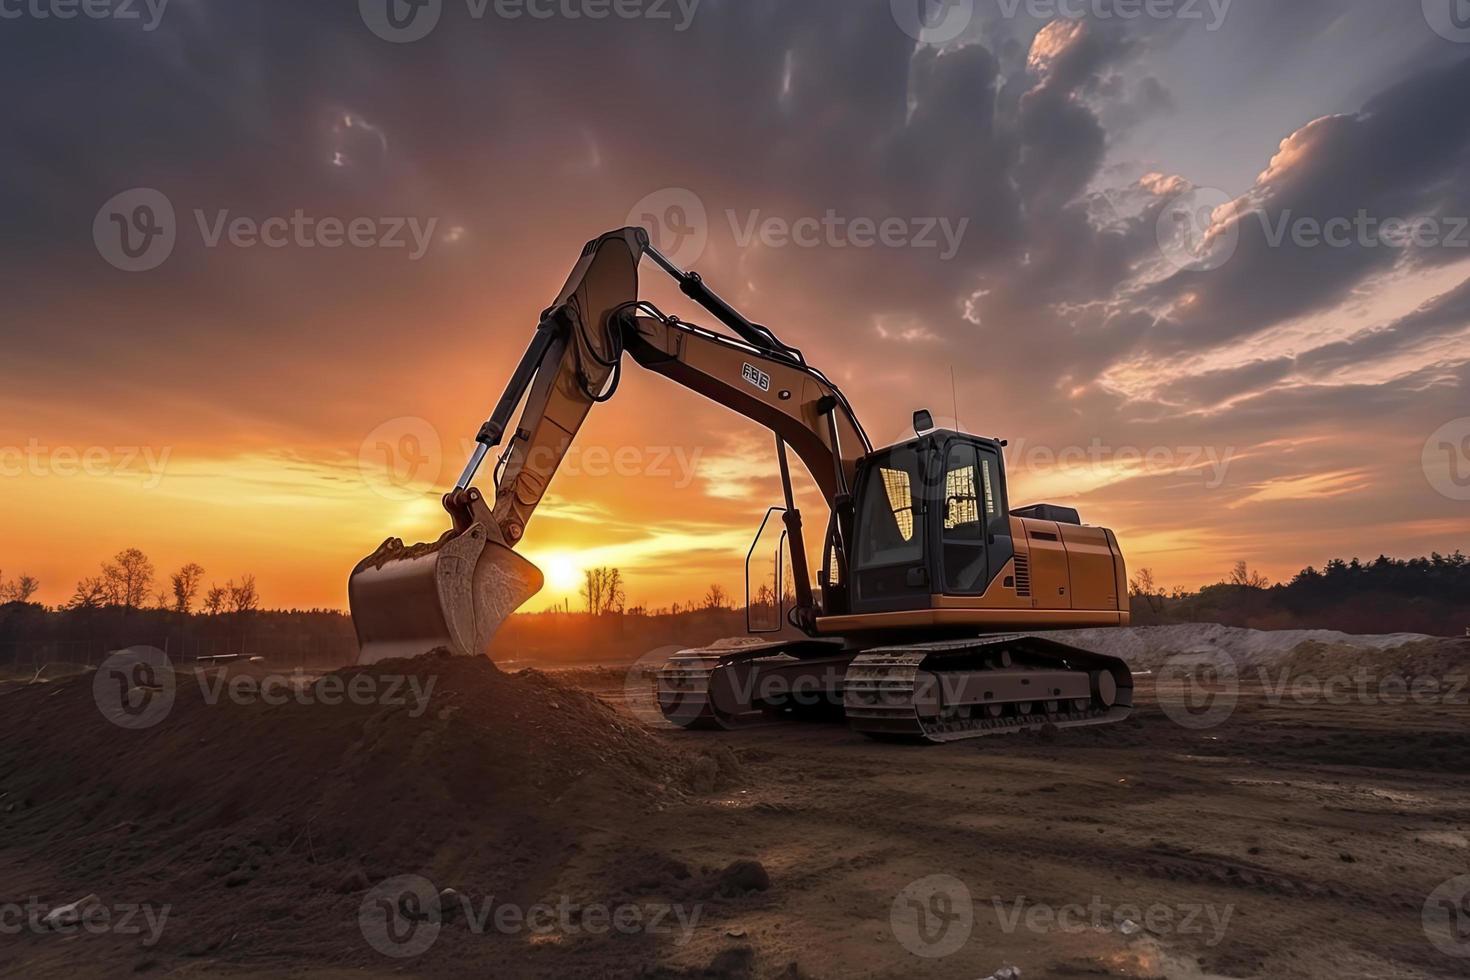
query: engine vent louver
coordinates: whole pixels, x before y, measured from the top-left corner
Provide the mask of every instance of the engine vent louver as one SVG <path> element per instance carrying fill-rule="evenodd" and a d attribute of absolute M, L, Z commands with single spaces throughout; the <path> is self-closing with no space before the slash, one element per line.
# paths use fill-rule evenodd
<path fill-rule="evenodd" d="M 1031 582 L 1029 566 L 1029 556 L 1019 554 L 1014 557 L 1015 577 L 1015 586 L 1016 594 L 1020 597 L 1031 597 Z"/>

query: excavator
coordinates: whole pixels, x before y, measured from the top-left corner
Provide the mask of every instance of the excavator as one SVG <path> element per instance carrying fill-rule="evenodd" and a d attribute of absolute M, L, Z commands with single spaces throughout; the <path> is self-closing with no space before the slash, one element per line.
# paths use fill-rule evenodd
<path fill-rule="evenodd" d="M 875 450 L 845 395 L 803 355 L 726 303 L 697 273 L 682 270 L 659 251 L 643 228 L 625 228 L 589 241 L 562 291 L 545 311 L 500 401 L 480 430 L 464 473 L 442 500 L 453 526 L 435 543 L 408 546 L 393 537 L 355 567 L 348 584 L 361 665 L 441 651 L 483 657 L 501 623 L 542 588 L 542 573 L 515 550 L 592 407 L 613 397 L 628 358 L 773 432 L 784 501 L 765 516 L 780 518 L 779 570 L 789 560 L 791 587 L 777 589 L 777 621 L 771 637 L 682 651 L 660 667 L 653 685 L 663 716 L 682 727 L 725 729 L 772 722 L 812 706 L 840 709 L 853 729 L 875 739 L 943 743 L 1006 733 L 1107 724 L 1129 717 L 1133 698 L 1132 673 L 1122 661 L 1037 632 L 1129 624 L 1125 560 L 1113 531 L 1083 524 L 1076 510 L 1047 504 L 1011 507 L 1004 463 L 1004 441 L 936 427 L 928 411 L 915 412 L 913 438 Z M 719 321 L 729 333 L 691 324 L 640 299 L 639 270 L 646 259 L 673 278 L 682 293 Z M 792 481 L 791 453 L 802 462 L 826 504 L 824 545 L 815 582 Z M 493 502 L 473 485 L 488 457 L 499 449 Z"/>

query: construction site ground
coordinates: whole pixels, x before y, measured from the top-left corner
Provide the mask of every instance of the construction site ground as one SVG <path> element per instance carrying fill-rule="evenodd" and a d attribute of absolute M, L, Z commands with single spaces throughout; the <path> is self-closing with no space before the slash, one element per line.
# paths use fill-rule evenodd
<path fill-rule="evenodd" d="M 347 673 L 382 681 L 396 674 L 436 680 L 416 718 L 414 706 L 210 700 L 192 676 L 180 673 L 169 716 L 147 730 L 124 731 L 99 714 L 92 674 L 0 690 L 0 968 L 9 976 L 957 978 L 1459 978 L 1470 974 L 1470 930 L 1451 883 L 1470 871 L 1470 709 L 1459 677 L 1470 670 L 1466 645 L 1409 638 L 1396 646 L 1348 648 L 1310 637 L 1223 675 L 1180 668 L 1178 649 L 1138 652 L 1138 712 L 1123 725 L 929 747 L 872 743 L 835 724 L 779 725 L 729 733 L 673 732 L 648 723 L 641 676 L 613 667 L 508 675 L 485 663 L 432 658 Z M 54 908 L 93 894 L 113 927 L 57 929 L 24 924 L 15 907 Z M 404 880 L 434 889 L 432 905 L 374 906 L 384 887 Z M 138 933 L 116 925 L 131 909 Z"/>

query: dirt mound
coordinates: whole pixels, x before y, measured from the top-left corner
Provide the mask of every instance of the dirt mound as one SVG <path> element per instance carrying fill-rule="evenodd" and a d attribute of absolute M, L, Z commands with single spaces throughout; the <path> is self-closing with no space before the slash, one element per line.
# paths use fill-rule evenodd
<path fill-rule="evenodd" d="M 410 874 L 529 906 L 553 891 L 562 866 L 608 823 L 631 822 L 707 786 L 709 760 L 690 759 L 588 695 L 535 672 L 505 674 L 488 661 L 433 655 L 342 671 L 311 681 L 268 675 L 260 667 L 162 676 L 154 697 L 172 696 L 165 716 L 150 727 L 131 731 L 109 723 L 100 712 L 92 674 L 0 694 L 0 855 L 13 865 L 53 867 L 67 892 L 98 893 L 103 901 L 169 903 L 176 919 L 163 940 L 164 955 L 203 956 L 245 952 L 268 960 L 339 947 L 348 961 L 372 956 L 352 924 L 362 890 L 387 878 Z M 323 932 L 322 922 L 345 924 Z"/>

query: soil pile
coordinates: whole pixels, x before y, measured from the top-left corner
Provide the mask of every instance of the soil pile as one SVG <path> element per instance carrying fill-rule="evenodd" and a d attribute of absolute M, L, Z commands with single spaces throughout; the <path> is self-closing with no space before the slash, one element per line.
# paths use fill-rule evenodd
<path fill-rule="evenodd" d="M 506 902 L 534 904 L 556 889 L 566 865 L 606 828 L 637 826 L 639 815 L 677 803 L 708 778 L 709 759 L 690 759 L 588 695 L 535 672 L 506 674 L 486 660 L 433 656 L 341 671 L 294 685 L 257 667 L 167 675 L 152 696 L 172 698 L 165 716 L 150 728 L 129 731 L 104 720 L 90 674 L 0 694 L 0 857 L 9 867 L 48 867 L 52 903 L 95 892 L 106 902 L 169 903 L 175 916 L 155 956 L 320 958 L 336 947 L 347 961 L 372 958 L 354 924 L 359 892 L 384 879 L 410 874 Z M 0 901 L 19 900 L 41 886 L 0 873 Z"/>

